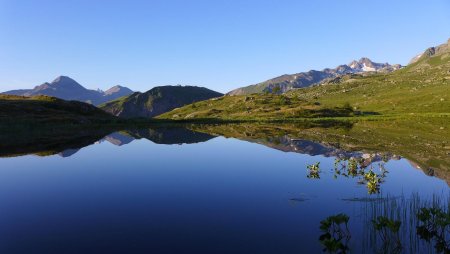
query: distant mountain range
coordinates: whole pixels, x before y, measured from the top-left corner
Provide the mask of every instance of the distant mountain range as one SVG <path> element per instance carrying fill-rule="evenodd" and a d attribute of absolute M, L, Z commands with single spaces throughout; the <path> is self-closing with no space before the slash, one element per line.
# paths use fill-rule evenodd
<path fill-rule="evenodd" d="M 126 118 L 139 117 L 153 117 L 182 106 L 196 102 L 222 96 L 223 94 L 206 88 L 193 86 L 158 86 L 144 93 L 136 92 L 128 96 L 117 99 L 98 106 L 102 109 L 114 115 Z"/>
<path fill-rule="evenodd" d="M 400 64 L 391 65 L 387 63 L 376 63 L 367 58 L 362 58 L 358 61 L 353 61 L 347 65 L 341 65 L 333 69 L 327 68 L 321 71 L 313 70 L 290 75 L 286 74 L 257 84 L 236 89 L 229 92 L 228 95 L 239 95 L 268 92 L 283 93 L 295 88 L 304 88 L 321 82 L 327 79 L 335 78 L 341 75 L 368 72 L 382 72 L 387 73 L 401 68 Z"/>
<path fill-rule="evenodd" d="M 74 80 L 66 76 L 60 76 L 50 83 L 47 82 L 31 89 L 25 89 L 13 90 L 2 93 L 4 94 L 26 96 L 45 95 L 67 100 L 72 100 L 90 103 L 96 105 L 128 95 L 134 92 L 128 88 L 120 86 L 114 86 L 106 91 L 96 90 L 91 90 L 87 89 Z"/>
<path fill-rule="evenodd" d="M 450 106 L 450 39 L 448 42 L 425 50 L 423 54 L 413 59 L 412 63 L 398 70 L 389 72 L 392 69 L 401 67 L 384 64 L 370 64 L 366 58 L 332 70 L 303 72 L 302 79 L 295 75 L 288 75 L 277 81 L 268 82 L 254 87 L 243 88 L 235 93 L 257 93 L 251 95 L 227 96 L 182 107 L 158 116 L 159 119 L 206 119 L 229 120 L 290 119 L 364 115 L 413 114 L 448 114 Z M 342 70 L 353 68 L 367 72 L 359 73 L 342 74 L 334 78 L 324 79 L 324 76 L 333 76 L 328 73 L 346 73 Z M 263 89 L 273 89 L 275 85 L 281 86 L 280 92 L 291 89 L 280 96 L 271 93 L 265 94 Z M 295 85 L 307 85 L 299 81 L 305 80 L 312 84 L 313 80 L 322 82 L 300 89 L 292 89 Z M 373 69 L 390 73 L 382 73 L 372 72 Z M 288 77 L 293 78 L 292 82 L 285 81 Z"/>

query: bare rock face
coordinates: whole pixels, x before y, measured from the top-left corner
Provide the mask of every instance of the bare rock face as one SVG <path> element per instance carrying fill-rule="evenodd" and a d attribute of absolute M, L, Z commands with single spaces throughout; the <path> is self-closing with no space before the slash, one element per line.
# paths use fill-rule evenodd
<path fill-rule="evenodd" d="M 432 57 L 438 55 L 444 54 L 446 53 L 450 53 L 450 39 L 448 39 L 447 43 L 445 43 L 435 47 L 431 47 L 427 49 L 422 53 L 414 57 L 409 63 L 410 64 L 416 63 L 417 62 L 422 59 Z"/>

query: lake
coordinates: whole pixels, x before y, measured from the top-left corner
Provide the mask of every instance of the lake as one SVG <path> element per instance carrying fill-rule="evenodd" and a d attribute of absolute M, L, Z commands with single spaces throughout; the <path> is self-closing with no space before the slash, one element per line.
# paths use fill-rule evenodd
<path fill-rule="evenodd" d="M 428 148 L 430 156 L 441 159 L 442 168 L 424 165 L 436 161 L 420 158 L 414 161 L 415 152 L 401 154 L 400 146 L 372 146 L 352 143 L 350 129 L 360 128 L 342 126 L 333 129 L 308 127 L 296 132 L 277 126 L 205 126 L 142 128 L 115 130 L 105 134 L 64 136 L 59 143 L 57 137 L 38 138 L 34 141 L 18 143 L 14 146 L 0 145 L 0 232 L 0 253 L 274 253 L 320 253 L 325 250 L 331 252 L 368 253 L 388 251 L 402 253 L 433 253 L 438 250 L 435 246 L 441 236 L 432 237 L 429 242 L 421 238 L 415 227 L 424 224 L 416 216 L 420 208 L 439 207 L 448 216 L 449 187 L 446 178 L 447 149 L 441 155 Z M 376 229 L 373 222 L 379 215 L 401 222 L 399 230 Z M 339 141 L 337 137 L 348 139 L 348 142 Z"/>

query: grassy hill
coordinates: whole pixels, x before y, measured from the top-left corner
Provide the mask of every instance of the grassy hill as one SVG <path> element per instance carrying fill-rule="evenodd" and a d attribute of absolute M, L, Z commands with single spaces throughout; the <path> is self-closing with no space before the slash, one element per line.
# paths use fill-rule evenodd
<path fill-rule="evenodd" d="M 111 122 L 117 118 L 89 104 L 76 101 L 67 101 L 44 95 L 29 97 L 10 95 L 0 95 L 0 127 L 5 126 L 9 128 L 13 125 L 36 124 L 89 124 Z"/>
<path fill-rule="evenodd" d="M 429 49 L 415 62 L 404 68 L 388 74 L 375 74 L 367 76 L 359 75 L 347 75 L 336 78 L 323 84 L 312 87 L 292 90 L 283 95 L 265 95 L 255 94 L 244 96 L 227 96 L 191 104 L 164 114 L 158 117 L 166 119 L 197 119 L 201 118 L 245 120 L 258 119 L 285 119 L 336 116 L 354 116 L 359 112 L 373 114 L 390 115 L 419 114 L 423 115 L 430 114 L 450 114 L 450 47 L 448 43 Z"/>
<path fill-rule="evenodd" d="M 159 86 L 161 87 L 156 87 L 144 93 L 137 92 L 127 96 L 106 103 L 99 106 L 103 110 L 117 116 L 126 118 L 141 117 L 149 118 L 163 113 L 184 105 L 199 101 L 221 96 L 223 94 L 202 87 L 188 86 Z"/>
<path fill-rule="evenodd" d="M 345 76 L 316 87 L 308 89 L 299 89 L 289 92 L 288 96 L 301 98 L 301 99 L 318 102 L 325 106 L 334 105 L 344 103 L 349 103 L 358 110 L 379 112 L 383 114 L 424 113 L 450 113 L 450 54 L 447 43 L 437 47 L 443 49 L 437 54 L 429 55 L 425 53 L 422 56 L 417 62 L 413 63 L 402 69 L 389 74 L 378 74 L 366 77 L 358 76 Z"/>
<path fill-rule="evenodd" d="M 337 107 L 324 107 L 296 97 L 290 97 L 282 95 L 269 95 L 233 96 L 226 96 L 205 101 L 197 102 L 193 104 L 179 108 L 156 117 L 162 119 L 184 120 L 195 119 L 203 119 L 242 120 L 266 120 L 289 119 L 316 117 L 351 116 L 355 113 L 348 105 L 341 105 Z"/>

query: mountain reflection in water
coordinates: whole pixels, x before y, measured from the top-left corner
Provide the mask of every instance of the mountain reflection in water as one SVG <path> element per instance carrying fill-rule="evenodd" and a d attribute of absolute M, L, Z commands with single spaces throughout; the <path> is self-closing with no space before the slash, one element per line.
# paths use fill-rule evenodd
<path fill-rule="evenodd" d="M 171 126 L 152 126 L 128 128 L 67 129 L 61 128 L 38 130 L 13 136 L 0 134 L 0 180 L 0 211 L 0 253 L 97 253 L 106 250 L 110 253 L 183 253 L 317 253 L 323 250 L 330 252 L 372 253 L 385 252 L 427 253 L 446 248 L 447 235 L 433 232 L 434 222 L 415 215 L 423 209 L 439 208 L 439 219 L 448 215 L 448 186 L 446 182 L 448 163 L 446 157 L 445 135 L 414 132 L 414 138 L 409 134 L 393 136 L 377 133 L 387 127 L 380 123 L 332 124 L 323 126 L 309 123 L 305 124 L 191 124 Z M 448 225 L 437 224 L 442 229 Z M 430 237 L 429 242 L 421 237 Z"/>

